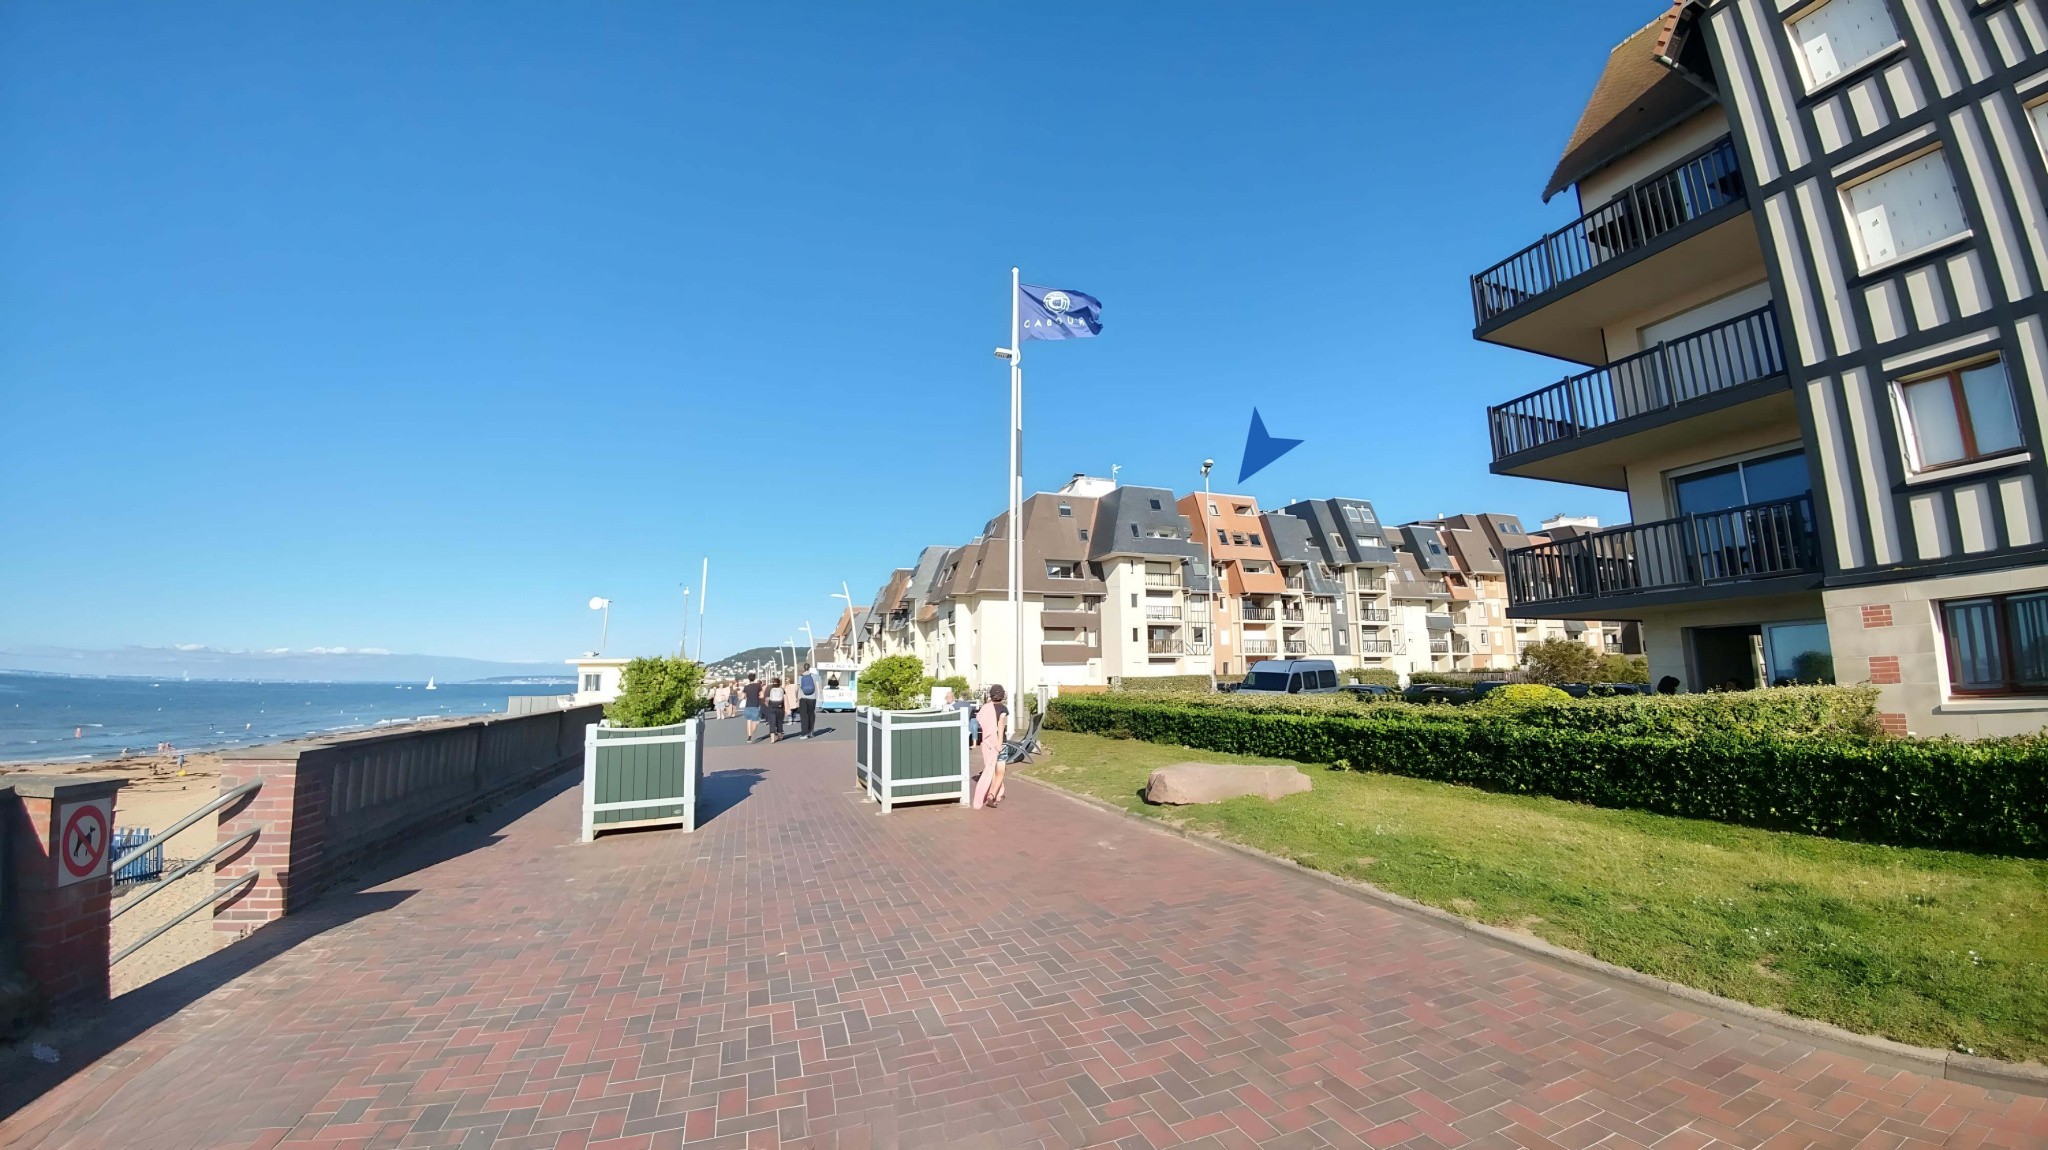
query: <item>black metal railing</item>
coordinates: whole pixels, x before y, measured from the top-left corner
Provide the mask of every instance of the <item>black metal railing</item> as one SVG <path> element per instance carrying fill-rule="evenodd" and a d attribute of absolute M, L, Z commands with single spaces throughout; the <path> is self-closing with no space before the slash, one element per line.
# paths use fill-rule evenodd
<path fill-rule="evenodd" d="M 1482 325 L 1726 205 L 1740 201 L 1746 196 L 1734 141 L 1729 136 L 1683 162 L 1634 185 L 1620 195 L 1471 279 L 1476 322 Z"/>
<path fill-rule="evenodd" d="M 1810 494 L 1791 498 L 1619 528 L 1509 552 L 1507 558 L 1509 594 L 1515 606 L 1581 600 L 1818 572 L 1822 559 Z"/>
<path fill-rule="evenodd" d="M 1708 396 L 1785 373 L 1783 344 L 1773 307 L 1768 306 L 1564 380 L 1489 409 L 1493 457 L 1495 461 L 1643 416 L 1667 411 Z"/>

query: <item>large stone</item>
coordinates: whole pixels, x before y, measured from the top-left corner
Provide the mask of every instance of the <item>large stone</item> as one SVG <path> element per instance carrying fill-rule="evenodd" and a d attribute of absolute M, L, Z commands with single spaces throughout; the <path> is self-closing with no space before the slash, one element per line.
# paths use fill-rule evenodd
<path fill-rule="evenodd" d="M 1158 769 L 1151 774 L 1145 794 L 1147 801 L 1156 804 L 1183 805 L 1213 803 L 1240 796 L 1258 796 L 1269 800 L 1311 790 L 1311 780 L 1296 767 L 1281 765 L 1273 766 L 1182 763 Z"/>

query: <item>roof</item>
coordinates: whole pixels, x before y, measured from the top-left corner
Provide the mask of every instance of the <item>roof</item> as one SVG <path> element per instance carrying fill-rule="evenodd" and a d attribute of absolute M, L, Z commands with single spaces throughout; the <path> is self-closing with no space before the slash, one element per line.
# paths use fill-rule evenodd
<path fill-rule="evenodd" d="M 1544 201 L 1631 151 L 1676 122 L 1715 102 L 1713 97 L 1664 62 L 1684 50 L 1692 0 L 1675 0 L 1665 13 L 1614 47 L 1544 192 Z"/>

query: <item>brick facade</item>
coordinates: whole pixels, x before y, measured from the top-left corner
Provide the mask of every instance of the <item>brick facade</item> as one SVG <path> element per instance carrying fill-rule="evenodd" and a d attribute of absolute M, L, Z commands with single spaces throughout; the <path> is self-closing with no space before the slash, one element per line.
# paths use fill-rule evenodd
<path fill-rule="evenodd" d="M 239 888 L 242 892 L 226 899 L 215 907 L 215 930 L 234 939 L 297 908 L 320 884 L 326 792 L 320 772 L 300 772 L 300 758 L 296 757 L 228 759 L 223 763 L 219 784 L 222 794 L 250 782 L 261 782 L 262 789 L 221 810 L 218 821 L 218 841 L 227 842 L 254 829 L 256 838 L 221 857 L 216 866 L 219 889 Z"/>
<path fill-rule="evenodd" d="M 1898 684 L 1902 681 L 1900 659 L 1895 655 L 1883 655 L 1869 657 L 1869 682 L 1876 685 L 1887 685 Z"/>
<path fill-rule="evenodd" d="M 103 864 L 99 876 L 59 886 L 57 811 L 72 803 L 106 799 L 110 807 L 121 780 L 94 776 L 20 776 L 10 780 L 14 798 L 0 807 L 0 813 L 10 820 L 8 869 L 12 920 L 23 970 L 47 1004 L 65 1007 L 91 1005 L 109 998 L 111 874 Z"/>
<path fill-rule="evenodd" d="M 1888 627 L 1892 626 L 1892 614 L 1890 604 L 1868 604 L 1861 607 L 1862 626 L 1867 629 Z"/>

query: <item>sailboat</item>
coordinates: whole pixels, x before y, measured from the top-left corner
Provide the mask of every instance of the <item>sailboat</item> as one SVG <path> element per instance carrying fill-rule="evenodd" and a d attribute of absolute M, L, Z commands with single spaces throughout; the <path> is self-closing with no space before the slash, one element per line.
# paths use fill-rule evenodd
<path fill-rule="evenodd" d="M 437 688 L 433 678 L 430 676 L 429 680 L 424 689 L 427 690 L 436 690 Z"/>

